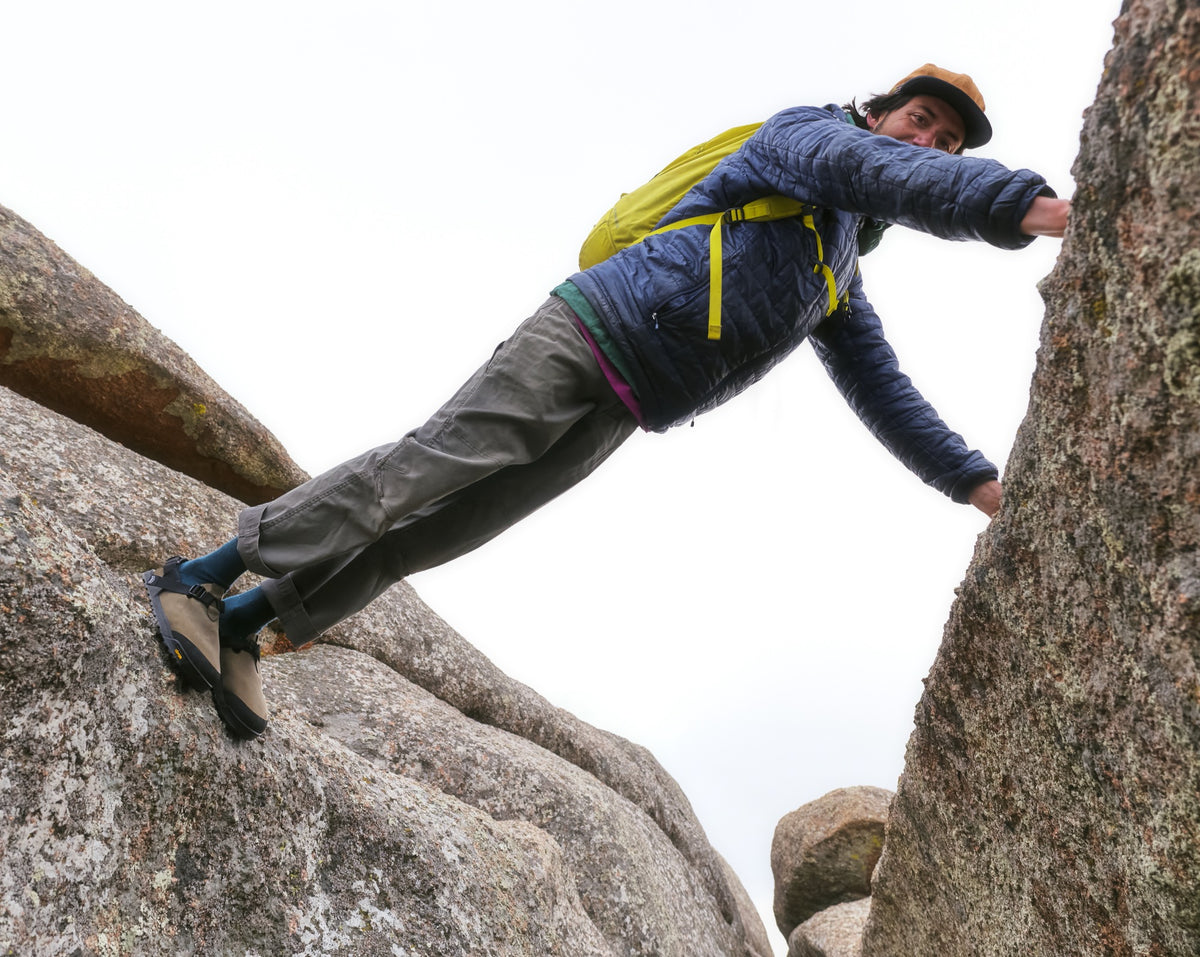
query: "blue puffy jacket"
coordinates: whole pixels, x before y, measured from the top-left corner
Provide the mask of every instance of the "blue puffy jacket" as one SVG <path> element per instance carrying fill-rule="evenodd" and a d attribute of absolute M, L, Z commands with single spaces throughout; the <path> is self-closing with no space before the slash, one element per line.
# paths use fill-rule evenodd
<path fill-rule="evenodd" d="M 989 159 L 954 156 L 876 135 L 850 124 L 842 109 L 797 107 L 772 116 L 737 152 L 725 159 L 664 218 L 663 223 L 739 206 L 774 193 L 790 196 L 814 205 L 826 264 L 833 270 L 839 296 L 849 289 L 851 307 L 827 319 L 828 295 L 825 279 L 813 270 L 818 259 L 814 234 L 798 218 L 724 226 L 722 333 L 717 341 L 707 339 L 709 277 L 708 226 L 687 227 L 654 235 L 569 279 L 591 304 L 640 403 L 647 426 L 657 431 L 685 422 L 744 390 L 809 337 L 838 388 L 875 435 L 920 478 L 961 502 L 978 482 L 998 476 L 996 468 L 947 426 L 901 371 L 857 276 L 857 234 L 863 218 L 904 225 L 951 240 L 982 240 L 1005 249 L 1021 248 L 1031 241 L 1018 227 L 1035 196 L 1054 195 L 1043 178 L 1028 170 L 1013 171 Z"/>

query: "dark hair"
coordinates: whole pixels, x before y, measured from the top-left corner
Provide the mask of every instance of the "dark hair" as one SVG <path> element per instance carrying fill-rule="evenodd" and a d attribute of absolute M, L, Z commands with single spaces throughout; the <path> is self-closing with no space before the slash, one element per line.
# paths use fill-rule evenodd
<path fill-rule="evenodd" d="M 900 109 L 913 98 L 913 94 L 899 93 L 875 94 L 863 103 L 861 107 L 853 100 L 843 107 L 851 116 L 860 128 L 868 128 L 865 115 L 870 114 L 879 117 L 885 113 Z"/>
<path fill-rule="evenodd" d="M 859 128 L 869 129 L 866 118 L 869 113 L 877 118 L 887 113 L 900 109 L 916 95 L 897 92 L 886 94 L 875 94 L 860 106 L 853 100 L 843 106 Z M 962 154 L 965 148 L 961 146 L 955 153 Z"/>

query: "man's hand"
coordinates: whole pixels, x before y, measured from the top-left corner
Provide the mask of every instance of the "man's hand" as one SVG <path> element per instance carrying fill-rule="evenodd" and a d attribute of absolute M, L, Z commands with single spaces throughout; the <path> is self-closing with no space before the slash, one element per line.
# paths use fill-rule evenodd
<path fill-rule="evenodd" d="M 969 495 L 969 502 L 990 517 L 994 516 L 1000 508 L 1002 493 L 1002 487 L 1000 482 L 995 480 L 988 480 L 976 486 Z"/>
<path fill-rule="evenodd" d="M 1036 236 L 1062 237 L 1066 227 L 1071 205 L 1070 201 L 1040 196 L 1035 198 L 1021 222 L 1020 229 L 1025 235 Z"/>

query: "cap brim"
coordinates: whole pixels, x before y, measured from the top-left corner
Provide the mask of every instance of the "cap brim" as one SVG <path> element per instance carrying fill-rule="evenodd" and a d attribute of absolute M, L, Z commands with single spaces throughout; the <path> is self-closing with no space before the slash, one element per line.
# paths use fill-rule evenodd
<path fill-rule="evenodd" d="M 976 148 L 989 142 L 992 136 L 992 127 L 984 113 L 972 99 L 964 92 L 946 81 L 930 76 L 917 76 L 902 84 L 898 91 L 908 94 L 925 93 L 946 101 L 958 112 L 964 123 L 964 148 Z"/>

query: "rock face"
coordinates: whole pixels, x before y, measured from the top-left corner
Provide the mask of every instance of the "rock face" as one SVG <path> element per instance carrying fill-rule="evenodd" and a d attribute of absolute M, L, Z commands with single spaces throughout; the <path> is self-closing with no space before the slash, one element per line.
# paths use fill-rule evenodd
<path fill-rule="evenodd" d="M 8 376 L 67 367 L 51 403 L 72 413 L 89 405 L 88 388 L 113 412 L 153 379 L 156 398 L 206 396 L 209 419 L 183 463 L 203 481 L 180 475 L 177 450 L 155 437 L 170 421 L 132 416 L 146 433 L 113 440 L 0 386 L 0 905 L 0 952 L 36 955 L 168 954 L 693 955 L 768 957 L 767 934 L 740 884 L 710 845 L 680 789 L 644 749 L 585 724 L 503 674 L 401 585 L 308 650 L 264 657 L 262 674 L 273 708 L 272 727 L 261 740 L 243 745 L 227 737 L 207 697 L 183 692 L 163 660 L 138 573 L 174 551 L 195 555 L 228 539 L 241 503 L 206 483 L 214 476 L 241 476 L 231 487 L 245 500 L 302 477 L 260 426 L 95 280 L 17 221 L 0 221 L 0 323 L 37 314 L 74 317 L 57 334 L 30 321 L 0 341 Z M 84 370 L 94 343 L 120 341 L 135 357 Z M 64 367 L 35 360 L 36 341 Z M 228 427 L 231 446 L 216 440 Z"/>
<path fill-rule="evenodd" d="M 1193 955 L 1200 952 L 1200 434 L 1200 73 L 1200 6 L 1193 0 L 1126 0 L 1098 97 L 1085 122 L 1074 213 L 1060 262 L 1043 289 L 1047 309 L 1029 410 L 1006 471 L 1004 508 L 980 541 L 919 706 L 875 884 L 863 951 L 867 956 L 1018 954 Z"/>

